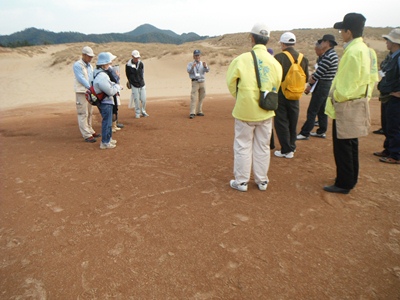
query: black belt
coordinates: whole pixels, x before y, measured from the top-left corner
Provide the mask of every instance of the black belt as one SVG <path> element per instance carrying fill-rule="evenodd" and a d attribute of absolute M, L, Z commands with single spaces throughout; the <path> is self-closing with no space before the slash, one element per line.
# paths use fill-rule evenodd
<path fill-rule="evenodd" d="M 198 81 L 198 79 L 191 79 L 191 81 Z"/>

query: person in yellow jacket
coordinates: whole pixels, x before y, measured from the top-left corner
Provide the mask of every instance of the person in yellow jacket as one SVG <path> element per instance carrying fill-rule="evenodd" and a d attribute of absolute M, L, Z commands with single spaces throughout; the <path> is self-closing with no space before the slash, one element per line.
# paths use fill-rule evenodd
<path fill-rule="evenodd" d="M 345 15 L 343 21 L 334 24 L 334 28 L 340 30 L 344 43 L 344 52 L 339 64 L 337 73 L 332 85 L 331 91 L 326 104 L 325 113 L 333 119 L 332 131 L 334 156 L 336 165 L 336 176 L 335 183 L 329 186 L 325 186 L 324 190 L 328 192 L 347 194 L 354 188 L 357 183 L 359 170 L 358 145 L 358 138 L 344 139 L 339 139 L 337 136 L 336 119 L 342 116 L 336 116 L 334 107 L 331 100 L 332 96 L 336 102 L 343 102 L 363 98 L 367 94 L 370 98 L 375 83 L 378 79 L 376 60 L 376 55 L 363 41 L 362 35 L 366 19 L 363 15 L 356 13 L 350 13 Z"/>
<path fill-rule="evenodd" d="M 234 189 L 244 192 L 248 190 L 248 182 L 250 178 L 251 167 L 253 167 L 254 180 L 260 190 L 266 191 L 269 179 L 267 174 L 270 162 L 270 142 L 272 130 L 272 120 L 275 115 L 274 111 L 268 111 L 259 107 L 260 88 L 258 88 L 253 57 L 251 52 L 245 52 L 234 59 L 231 63 L 227 71 L 226 80 L 229 91 L 236 100 L 232 114 L 235 119 L 234 158 L 234 175 L 235 179 L 230 181 L 230 186 Z M 262 23 L 256 23 L 250 33 L 252 48 L 256 54 L 260 76 L 261 90 L 266 91 L 278 90 L 281 84 L 282 72 L 282 67 L 267 50 L 266 46 L 269 40 L 270 32 L 267 26 Z"/>

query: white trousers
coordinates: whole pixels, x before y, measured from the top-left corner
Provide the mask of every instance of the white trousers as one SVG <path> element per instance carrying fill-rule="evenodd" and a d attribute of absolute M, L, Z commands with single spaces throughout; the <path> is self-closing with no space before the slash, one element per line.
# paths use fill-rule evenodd
<path fill-rule="evenodd" d="M 246 122 L 235 119 L 234 159 L 234 174 L 235 180 L 239 183 L 247 182 L 250 180 L 251 168 L 253 168 L 253 174 L 255 183 L 258 184 L 265 181 L 269 181 L 267 173 L 268 173 L 270 162 L 270 142 L 272 130 L 272 118 L 266 120 L 257 122 Z"/>
<path fill-rule="evenodd" d="M 92 127 L 93 107 L 91 104 L 89 104 L 85 97 L 85 93 L 76 93 L 76 104 L 78 123 L 80 131 L 84 139 L 91 137 L 95 132 Z"/>

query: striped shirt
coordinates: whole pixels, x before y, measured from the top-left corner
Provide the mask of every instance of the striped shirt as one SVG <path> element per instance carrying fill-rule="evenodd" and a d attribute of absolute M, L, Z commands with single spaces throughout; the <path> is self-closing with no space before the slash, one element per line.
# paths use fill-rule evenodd
<path fill-rule="evenodd" d="M 318 61 L 318 67 L 316 71 L 312 76 L 314 80 L 321 80 L 332 81 L 334 78 L 336 74 L 338 66 L 338 60 L 339 62 L 338 56 L 334 49 L 330 48 L 322 55 Z"/>

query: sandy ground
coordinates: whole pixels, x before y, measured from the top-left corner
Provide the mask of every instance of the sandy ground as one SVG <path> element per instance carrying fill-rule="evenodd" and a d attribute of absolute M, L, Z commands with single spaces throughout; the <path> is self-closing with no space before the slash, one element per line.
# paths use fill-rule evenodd
<path fill-rule="evenodd" d="M 380 163 L 371 153 L 382 149 L 383 136 L 371 134 L 360 139 L 360 174 L 358 186 L 348 195 L 328 194 L 321 187 L 334 181 L 335 172 L 330 129 L 327 139 L 313 139 L 299 142 L 294 160 L 271 157 L 270 184 L 266 192 L 259 191 L 254 183 L 250 183 L 248 193 L 241 193 L 229 187 L 233 166 L 233 99 L 224 91 L 223 74 L 210 76 L 204 109 L 206 116 L 189 120 L 189 83 L 184 73 L 182 85 L 175 77 L 176 92 L 165 92 L 167 87 L 150 79 L 148 110 L 150 117 L 136 120 L 132 111 L 127 108 L 128 94 L 123 94 L 123 104 L 120 110 L 120 120 L 127 126 L 113 137 L 119 141 L 117 149 L 101 151 L 98 144 L 84 143 L 78 131 L 71 81 L 63 70 L 45 71 L 45 56 L 32 60 L 26 71 L 14 65 L 26 63 L 26 58 L 4 53 L 0 55 L 2 88 L 0 130 L 1 157 L 0 248 L 0 299 L 400 299 L 400 188 L 398 184 L 400 170 L 397 166 Z M 371 99 L 372 130 L 379 128 L 379 101 Z M 304 121 L 309 96 L 301 98 L 300 127 Z M 100 117 L 97 111 L 93 127 L 100 132 Z M 31 80 L 19 81 L 23 70 Z M 57 84 L 62 83 L 63 91 L 56 93 Z"/>

